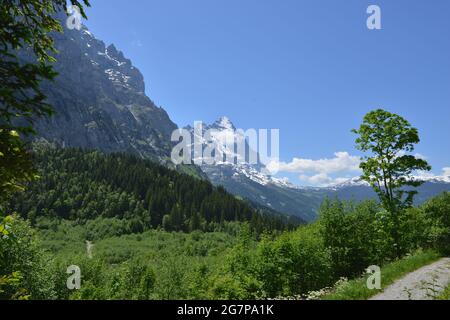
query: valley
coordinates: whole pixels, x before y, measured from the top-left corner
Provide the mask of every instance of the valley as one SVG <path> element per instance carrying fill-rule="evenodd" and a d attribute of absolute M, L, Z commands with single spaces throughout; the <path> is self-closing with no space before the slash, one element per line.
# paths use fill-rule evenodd
<path fill-rule="evenodd" d="M 307 78 L 301 86 L 293 77 L 279 82 L 287 88 L 261 82 L 263 78 L 277 79 L 275 70 L 290 70 L 281 64 L 255 74 L 241 66 L 237 69 L 225 64 L 213 72 L 223 72 L 229 82 L 246 81 L 249 90 L 257 88 L 251 95 L 214 88 L 193 94 L 187 90 L 172 100 L 164 89 L 181 90 L 178 82 L 168 76 L 174 69 L 191 70 L 192 66 L 176 62 L 187 56 L 194 63 L 197 57 L 190 44 L 181 50 L 166 51 L 162 59 L 175 61 L 170 67 L 148 66 L 147 60 L 138 55 L 143 74 L 120 49 L 97 38 L 80 20 L 75 29 L 66 23 L 66 1 L 52 0 L 51 5 L 28 10 L 2 9 L 2 15 L 16 29 L 0 33 L 1 48 L 0 133 L 0 300 L 269 300 L 368 299 L 378 293 L 383 297 L 406 298 L 398 286 L 404 276 L 409 289 L 418 282 L 423 270 L 434 269 L 433 261 L 448 269 L 450 249 L 450 168 L 441 166 L 443 175 L 435 175 L 430 164 L 436 159 L 415 152 L 420 140 L 415 123 L 425 117 L 423 113 L 391 112 L 375 106 L 361 116 L 355 112 L 334 111 L 341 102 L 316 114 L 315 103 L 326 95 L 302 89 L 312 80 Z M 272 108 L 263 112 L 275 126 L 292 121 L 287 154 L 280 160 L 279 147 L 280 129 L 273 129 L 270 145 L 252 142 L 258 131 L 237 129 L 231 118 L 233 108 L 216 108 L 213 121 L 190 125 L 173 121 L 179 116 L 151 100 L 156 94 L 146 84 L 143 73 L 165 83 L 158 94 L 175 103 L 181 115 L 198 110 L 189 99 L 195 98 L 206 106 L 206 97 L 215 92 L 218 105 L 230 95 L 235 97 L 234 114 L 253 115 L 245 108 Z M 319 158 L 324 151 L 311 144 L 296 144 L 299 119 L 316 122 L 316 128 L 324 129 L 324 118 L 331 118 L 333 126 L 321 133 L 314 130 L 307 131 L 309 140 L 334 141 L 338 150 L 339 130 L 350 131 L 356 120 L 360 128 L 352 130 L 352 147 L 359 155 L 348 152 L 335 152 L 335 159 Z M 314 103 L 295 105 L 283 110 L 271 100 L 263 101 L 264 91 L 279 89 L 280 103 L 288 103 L 281 92 L 295 91 L 314 98 Z M 374 291 L 365 282 L 369 265 L 382 272 L 383 286 Z M 145 35 L 153 38 L 155 54 L 173 42 L 157 39 L 157 29 Z M 129 51 L 144 47 L 131 30 L 125 31 Z M 308 146 L 319 160 L 298 158 L 296 146 Z M 189 308 L 186 303 L 180 312 L 184 314 L 209 314 L 215 310 Z M 333 76 L 309 70 L 325 88 Z M 355 79 L 347 100 L 360 102 Z M 68 286 L 69 270 L 79 270 L 76 286 Z M 419 130 L 426 143 L 436 140 L 428 130 Z M 199 80 L 196 69 L 185 82 Z M 295 60 L 307 70 L 311 62 Z M 272 172 L 275 165 L 284 165 L 284 171 Z M 440 281 L 448 285 L 447 269 Z M 257 56 L 268 49 L 265 41 Z M 22 20 L 23 15 L 42 19 Z M 189 141 L 181 148 L 180 137 Z M 237 313 L 234 304 L 229 313 Z M 185 161 L 174 161 L 174 155 Z M 416 296 L 423 300 L 423 291 Z"/>

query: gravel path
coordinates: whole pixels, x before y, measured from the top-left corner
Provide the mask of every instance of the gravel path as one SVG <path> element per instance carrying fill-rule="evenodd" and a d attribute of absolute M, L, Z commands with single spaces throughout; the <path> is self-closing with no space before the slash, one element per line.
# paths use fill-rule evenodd
<path fill-rule="evenodd" d="M 382 292 L 369 299 L 372 300 L 431 300 L 435 297 L 450 284 L 450 258 L 443 258 L 438 261 L 408 274 L 404 277 L 398 280 L 388 287 Z"/>
<path fill-rule="evenodd" d="M 86 240 L 86 249 L 88 258 L 92 259 L 92 249 L 94 245 L 93 244 L 91 241 Z"/>

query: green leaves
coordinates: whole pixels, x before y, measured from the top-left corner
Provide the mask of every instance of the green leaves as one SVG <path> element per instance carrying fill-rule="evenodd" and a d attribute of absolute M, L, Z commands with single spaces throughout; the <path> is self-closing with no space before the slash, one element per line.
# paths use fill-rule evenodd
<path fill-rule="evenodd" d="M 11 288 L 15 288 L 13 290 L 14 293 L 10 296 L 11 299 L 16 300 L 27 300 L 31 297 L 28 295 L 26 290 L 22 288 L 20 288 L 21 282 L 22 284 L 23 277 L 21 273 L 17 271 L 15 271 L 10 275 L 4 276 L 0 276 L 0 296 L 6 292 L 11 290 Z"/>
<path fill-rule="evenodd" d="M 397 150 L 403 150 L 407 152 L 413 151 L 414 145 L 420 141 L 419 138 L 417 129 L 411 127 L 408 121 L 401 117 L 381 109 L 378 109 L 367 114 L 364 118 L 363 123 L 358 130 L 353 130 L 354 133 L 359 134 L 360 137 L 356 139 L 357 148 L 362 151 L 370 151 L 378 153 L 384 152 L 386 157 L 394 157 Z"/>
<path fill-rule="evenodd" d="M 431 235 L 431 241 L 434 247 L 442 253 L 446 255 L 450 254 L 450 192 L 445 192 L 439 196 L 434 198 L 430 200 L 423 206 L 423 210 L 432 223 L 432 226 L 430 231 Z"/>
<path fill-rule="evenodd" d="M 359 129 L 351 130 L 357 135 L 356 146 L 360 150 L 369 154 L 362 159 L 360 167 L 363 171 L 362 179 L 369 183 L 378 195 L 384 208 L 394 215 L 393 238 L 400 254 L 398 229 L 400 223 L 396 216 L 401 211 L 412 206 L 414 197 L 417 192 L 412 188 L 420 186 L 423 182 L 414 180 L 412 176 L 414 171 L 428 171 L 432 169 L 426 161 L 409 154 L 420 141 L 417 129 L 412 127 L 408 121 L 398 115 L 380 109 L 367 113 Z"/>
<path fill-rule="evenodd" d="M 358 135 L 356 142 L 356 146 L 360 150 L 369 154 L 364 157 L 360 166 L 363 171 L 363 179 L 371 184 L 379 196 L 386 210 L 395 210 L 403 207 L 407 207 L 411 206 L 415 191 L 410 189 L 402 189 L 403 186 L 414 187 L 420 186 L 421 182 L 412 180 L 412 172 L 420 170 L 425 171 L 432 170 L 426 161 L 407 154 L 414 151 L 415 144 L 419 143 L 420 141 L 417 129 L 412 127 L 408 121 L 398 115 L 379 109 L 368 113 L 365 117 L 359 129 L 351 130 Z"/>
<path fill-rule="evenodd" d="M 14 215 L 9 215 L 0 218 L 0 300 L 7 299 L 17 299 L 22 300 L 31 298 L 35 299 L 52 298 L 52 290 L 51 275 L 47 269 L 49 261 L 42 250 L 37 245 L 35 234 L 27 222 Z"/>
<path fill-rule="evenodd" d="M 30 180 L 33 178 L 34 172 L 31 162 L 31 157 L 26 149 L 24 144 L 16 132 L 9 131 L 0 129 L 0 203 L 9 198 L 13 191 L 22 190 L 25 182 Z"/>
<path fill-rule="evenodd" d="M 43 80 L 52 80 L 56 75 L 51 64 L 56 60 L 50 55 L 56 52 L 51 36 L 53 32 L 62 32 L 62 26 L 55 16 L 57 12 L 66 11 L 67 0 L 1 0 L 0 13 L 0 154 L 0 203 L 14 191 L 23 189 L 23 185 L 35 177 L 30 157 L 25 144 L 20 137 L 34 134 L 33 121 L 40 117 L 51 116 L 52 108 L 46 101 L 46 97 L 40 89 L 40 85 Z M 78 5 L 84 17 L 83 5 L 78 1 L 71 0 L 72 5 Z M 89 5 L 88 0 L 83 0 L 84 5 Z"/>

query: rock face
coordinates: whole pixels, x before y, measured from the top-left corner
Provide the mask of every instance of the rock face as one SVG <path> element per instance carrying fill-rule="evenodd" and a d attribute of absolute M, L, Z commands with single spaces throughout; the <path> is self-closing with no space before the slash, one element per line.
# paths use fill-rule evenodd
<path fill-rule="evenodd" d="M 38 136 L 64 147 L 78 147 L 101 150 L 105 152 L 129 152 L 140 156 L 157 160 L 166 159 L 170 154 L 171 146 L 170 137 L 173 130 L 177 128 L 163 109 L 156 106 L 145 94 L 145 86 L 142 74 L 113 45 L 106 47 L 104 43 L 93 36 L 84 26 L 81 31 L 64 29 L 64 33 L 55 35 L 55 46 L 59 52 L 56 56 L 55 70 L 59 73 L 55 81 L 43 83 L 43 90 L 55 110 L 55 115 L 48 119 L 39 120 L 36 125 Z"/>

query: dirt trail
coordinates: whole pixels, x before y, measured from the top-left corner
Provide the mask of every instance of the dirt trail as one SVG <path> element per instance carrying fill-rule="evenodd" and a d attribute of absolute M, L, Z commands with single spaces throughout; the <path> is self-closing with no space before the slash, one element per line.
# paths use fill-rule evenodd
<path fill-rule="evenodd" d="M 382 292 L 369 299 L 372 300 L 432 300 L 450 284 L 450 258 L 443 258 L 438 261 L 429 265 L 423 267 L 415 271 L 408 274 L 388 287 Z"/>
<path fill-rule="evenodd" d="M 87 254 L 88 258 L 92 259 L 92 250 L 93 246 L 94 246 L 92 242 L 88 240 L 86 240 L 86 246 Z"/>

